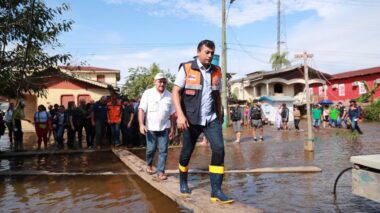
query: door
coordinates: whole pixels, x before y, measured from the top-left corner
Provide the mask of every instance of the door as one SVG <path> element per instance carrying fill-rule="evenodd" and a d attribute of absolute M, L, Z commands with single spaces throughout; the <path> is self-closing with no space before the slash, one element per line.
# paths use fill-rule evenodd
<path fill-rule="evenodd" d="M 68 102 L 72 101 L 75 102 L 74 95 L 61 95 L 61 105 L 64 105 L 67 110 L 68 104 Z"/>

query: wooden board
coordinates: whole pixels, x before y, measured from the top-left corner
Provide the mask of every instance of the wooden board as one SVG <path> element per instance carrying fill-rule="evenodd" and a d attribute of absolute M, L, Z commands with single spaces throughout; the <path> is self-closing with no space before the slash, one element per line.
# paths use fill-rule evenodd
<path fill-rule="evenodd" d="M 225 173 L 304 173 L 315 172 L 319 172 L 323 171 L 319 168 L 314 166 L 300 166 L 298 167 L 278 167 L 258 168 L 254 169 L 238 170 L 226 170 Z M 195 169 L 191 169 L 190 168 L 189 173 L 196 173 L 207 174 L 208 172 L 207 170 Z M 166 170 L 167 175 L 168 174 L 177 174 L 180 172 L 177 170 Z"/>
<path fill-rule="evenodd" d="M 35 176 L 39 175 L 48 176 L 76 176 L 80 175 L 87 176 L 110 176 L 129 175 L 135 175 L 134 173 L 130 172 L 57 172 L 43 171 L 37 170 L 39 171 L 4 171 L 0 172 L 0 176 L 28 176 L 32 175 Z"/>
<path fill-rule="evenodd" d="M 0 152 L 0 158 L 6 158 L 18 156 L 31 156 L 46 155 L 55 154 L 53 155 L 62 154 L 68 154 L 81 153 L 100 152 L 108 152 L 112 150 L 108 148 L 109 149 L 101 149 L 97 150 L 89 149 L 67 150 L 48 150 L 32 151 L 14 152 L 10 151 L 4 152 Z"/>
<path fill-rule="evenodd" d="M 119 148 L 115 148 L 111 150 L 120 158 L 120 160 L 124 163 L 132 170 L 141 178 L 152 186 L 171 199 L 176 202 L 180 205 L 185 207 L 195 212 L 207 212 L 211 213 L 220 212 L 225 213 L 229 212 L 233 213 L 240 212 L 250 212 L 254 213 L 259 212 L 263 212 L 262 210 L 240 203 L 236 201 L 232 204 L 224 204 L 212 203 L 210 200 L 210 192 L 203 189 L 197 188 L 190 186 L 192 192 L 191 196 L 187 197 L 182 196 L 179 191 L 179 180 L 173 176 L 169 176 L 167 180 L 163 181 L 158 181 L 154 176 L 150 175 L 145 172 L 146 164 L 145 162 L 132 153 L 125 149 Z"/>

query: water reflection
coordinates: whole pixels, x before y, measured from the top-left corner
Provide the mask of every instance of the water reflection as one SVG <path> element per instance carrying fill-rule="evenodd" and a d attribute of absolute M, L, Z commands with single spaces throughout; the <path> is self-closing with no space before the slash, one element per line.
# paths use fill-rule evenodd
<path fill-rule="evenodd" d="M 31 175 L 27 176 L 0 176 L 0 208 L 2 212 L 102 212 L 187 212 L 187 210 L 179 207 L 173 202 L 156 190 L 149 186 L 135 175 L 117 176 L 85 176 L 81 175 L 73 176 L 57 176 L 39 175 L 35 176 Z M 104 152 L 100 153 L 92 153 L 65 155 L 44 155 L 32 157 L 26 157 L 14 158 L 7 160 L 2 160 L 2 171 L 18 171 L 22 170 L 26 172 L 36 170 L 62 172 L 100 172 L 108 171 L 115 172 L 128 172 L 129 170 L 110 152 Z"/>

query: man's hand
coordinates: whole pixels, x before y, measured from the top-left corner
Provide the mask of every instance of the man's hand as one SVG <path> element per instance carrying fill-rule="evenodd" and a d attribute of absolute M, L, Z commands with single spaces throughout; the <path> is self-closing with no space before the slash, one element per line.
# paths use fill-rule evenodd
<path fill-rule="evenodd" d="M 145 126 L 146 125 L 140 125 L 140 133 L 144 135 L 146 134 L 147 130 Z"/>
<path fill-rule="evenodd" d="M 172 140 L 174 137 L 174 129 L 172 126 L 169 131 L 169 140 Z"/>
<path fill-rule="evenodd" d="M 178 115 L 177 122 L 177 126 L 178 128 L 184 130 L 182 129 L 186 130 L 187 130 L 187 129 L 189 126 L 189 124 L 185 116 L 183 115 L 179 116 L 181 115 Z"/>

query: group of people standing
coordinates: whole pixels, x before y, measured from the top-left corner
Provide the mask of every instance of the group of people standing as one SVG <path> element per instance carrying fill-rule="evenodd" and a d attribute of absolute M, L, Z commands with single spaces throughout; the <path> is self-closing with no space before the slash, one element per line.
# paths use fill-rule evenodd
<path fill-rule="evenodd" d="M 264 132 L 263 126 L 268 122 L 263 110 L 259 101 L 255 99 L 251 107 L 249 103 L 242 109 L 238 104 L 231 108 L 230 113 L 231 122 L 236 135 L 235 143 L 239 143 L 241 135 L 243 125 L 248 126 L 252 131 L 253 141 L 264 141 L 263 131 Z M 275 115 L 275 125 L 278 130 L 285 129 L 283 130 L 288 130 L 289 114 L 289 110 L 285 103 L 280 105 L 279 105 Z M 301 114 L 298 108 L 296 106 L 294 112 L 294 121 L 295 129 L 299 131 L 299 123 L 301 118 Z"/>
<path fill-rule="evenodd" d="M 104 146 L 109 144 L 114 146 L 125 145 L 132 148 L 134 138 L 132 133 L 134 127 L 133 123 L 135 111 L 135 102 L 124 98 L 102 96 L 99 101 L 87 103 L 82 99 L 77 107 L 74 102 L 68 102 L 67 110 L 64 105 L 55 104 L 47 108 L 43 105 L 38 105 L 38 111 L 34 113 L 33 121 L 27 120 L 24 113 L 25 101 L 20 101 L 16 109 L 14 108 L 14 104 L 10 103 L 8 108 L 5 113 L 4 118 L 5 123 L 8 128 L 8 134 L 12 151 L 19 151 L 23 150 L 23 136 L 21 120 L 25 120 L 34 124 L 35 130 L 37 137 L 37 151 L 42 148 L 47 149 L 52 134 L 57 149 L 64 149 L 64 133 L 67 132 L 67 149 L 74 149 L 76 142 L 78 148 L 82 148 L 83 136 L 83 129 L 85 132 L 85 137 L 87 148 L 94 148 Z M 122 140 L 120 140 L 120 132 L 122 136 Z"/>
<path fill-rule="evenodd" d="M 344 106 L 342 102 L 338 102 L 338 104 L 334 106 L 315 104 L 312 110 L 313 120 L 313 124 L 314 128 L 319 129 L 322 124 L 323 129 L 324 128 L 334 127 L 337 128 L 345 127 L 353 132 L 356 130 L 359 134 L 363 134 L 362 130 L 360 129 L 359 122 L 363 119 L 364 111 L 362 107 L 358 105 L 355 99 L 349 100 L 349 106 Z"/>

